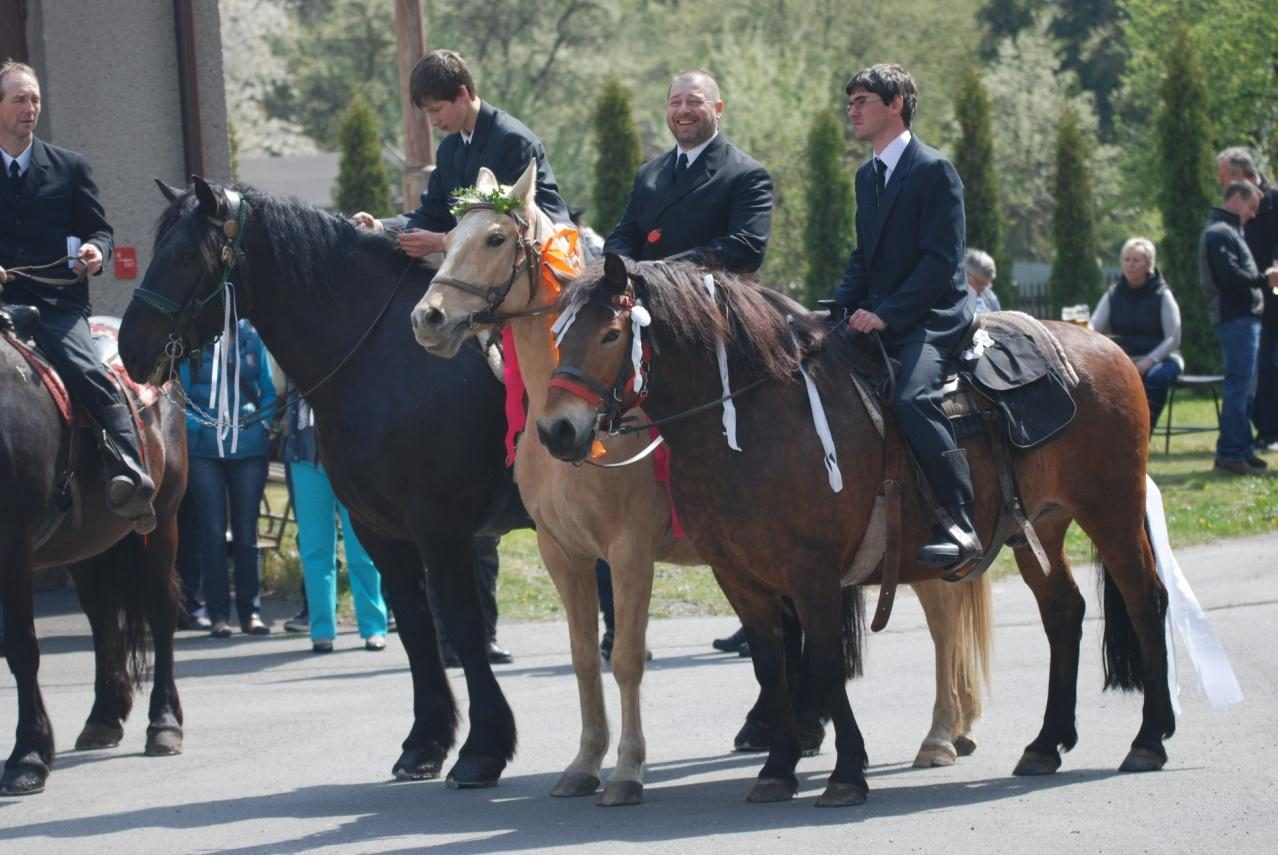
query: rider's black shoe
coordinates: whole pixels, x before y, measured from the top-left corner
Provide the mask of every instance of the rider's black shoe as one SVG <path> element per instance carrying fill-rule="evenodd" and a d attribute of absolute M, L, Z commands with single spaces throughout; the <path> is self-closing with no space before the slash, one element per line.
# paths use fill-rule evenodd
<path fill-rule="evenodd" d="M 108 505 L 114 513 L 131 520 L 135 533 L 148 534 L 156 528 L 154 507 L 155 485 L 142 464 L 139 441 L 131 411 L 124 404 L 114 404 L 104 409 L 100 415 L 101 426 L 114 450 L 112 471 L 107 490 Z"/>

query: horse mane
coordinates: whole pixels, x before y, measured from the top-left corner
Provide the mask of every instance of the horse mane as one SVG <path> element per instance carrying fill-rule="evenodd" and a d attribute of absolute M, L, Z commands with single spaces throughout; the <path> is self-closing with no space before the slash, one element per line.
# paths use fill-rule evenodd
<path fill-rule="evenodd" d="M 367 279 L 373 265 L 391 270 L 401 267 L 405 258 L 392 235 L 359 228 L 349 220 L 294 198 L 269 196 L 246 184 L 235 184 L 231 189 L 240 193 L 251 207 L 243 240 L 252 241 L 258 229 L 269 236 L 269 251 L 273 264 L 272 279 L 283 288 L 304 290 L 322 300 L 335 295 L 338 290 L 353 287 L 355 282 Z M 200 250 L 202 260 L 209 270 L 220 270 L 224 238 L 199 211 L 198 202 L 192 190 L 187 190 L 162 213 L 156 224 L 156 244 L 173 229 L 184 229 Z M 252 272 L 247 256 L 236 263 L 251 279 Z"/>
<path fill-rule="evenodd" d="M 763 375 L 782 381 L 795 379 L 800 360 L 821 349 L 825 337 L 820 322 L 798 303 L 773 290 L 739 276 L 688 262 L 650 261 L 626 262 L 638 295 L 652 315 L 652 330 L 662 345 L 707 352 L 713 357 L 717 342 L 722 339 L 730 368 L 739 381 Z M 594 262 L 566 286 L 561 298 L 562 305 L 578 300 L 607 304 L 609 297 L 601 262 Z M 703 279 L 708 273 L 714 276 L 715 299 L 711 301 Z M 796 350 L 791 333 L 800 341 Z"/>

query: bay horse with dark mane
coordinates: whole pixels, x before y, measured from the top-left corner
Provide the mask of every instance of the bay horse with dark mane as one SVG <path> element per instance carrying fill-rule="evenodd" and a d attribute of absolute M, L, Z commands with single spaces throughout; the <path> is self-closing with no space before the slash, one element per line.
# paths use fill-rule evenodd
<path fill-rule="evenodd" d="M 567 241 L 535 203 L 536 160 L 511 188 L 501 188 L 490 170 L 480 169 L 475 198 L 492 199 L 496 190 L 512 207 L 504 214 L 492 202 L 472 204 L 448 236 L 446 260 L 412 316 L 417 342 L 434 354 L 453 358 L 478 331 L 508 323 L 511 336 L 505 359 L 517 360 L 527 395 L 527 429 L 515 461 L 516 480 L 525 504 L 536 522 L 540 553 L 565 607 L 581 706 L 580 749 L 551 791 L 556 797 L 594 794 L 608 747 L 608 725 L 601 680 L 595 576 L 596 557 L 608 559 L 616 588 L 616 639 L 610 663 L 621 697 L 621 726 L 616 765 L 599 801 L 606 806 L 641 802 L 646 744 L 640 715 L 640 686 L 644 673 L 645 637 L 655 560 L 698 565 L 704 563 L 686 538 L 676 538 L 668 496 L 648 458 L 629 466 L 562 466 L 530 433 L 542 413 L 556 356 L 549 329 L 558 294 L 558 271 L 545 257 L 553 253 L 557 264 L 570 270 Z M 990 588 L 988 578 L 976 584 L 955 587 L 936 580 L 915 586 L 935 642 L 937 690 L 932 723 L 915 759 L 915 766 L 947 765 L 976 746 L 970 729 L 979 715 L 990 636 Z M 641 453 L 651 440 L 646 434 L 606 438 L 607 461 L 623 461 Z M 806 722 L 805 749 L 824 734 L 814 722 Z M 760 706 L 745 727 L 752 728 Z"/>
<path fill-rule="evenodd" d="M 0 602 L 4 609 L 3 651 L 17 685 L 18 711 L 15 744 L 0 777 L 0 796 L 43 792 L 54 758 L 54 738 L 38 682 L 40 651 L 35 631 L 32 574 L 39 567 L 67 565 L 92 631 L 96 668 L 94 705 L 76 742 L 76 749 L 113 748 L 123 737 L 123 723 L 132 709 L 133 689 L 144 677 L 149 646 L 154 648 L 154 669 L 145 752 L 150 756 L 181 753 L 183 715 L 174 678 L 174 640 L 179 604 L 174 562 L 177 545 L 177 508 L 186 487 L 186 433 L 182 413 L 162 396 L 143 411 L 144 434 L 141 445 L 157 490 L 154 505 L 158 527 L 146 537 L 134 533 L 130 521 L 108 510 L 103 463 L 93 429 L 78 424 L 68 427 L 51 393 L 18 348 L 24 346 L 6 336 L 0 337 Z"/>
<path fill-rule="evenodd" d="M 121 353 L 134 378 L 170 377 L 177 362 L 219 335 L 229 294 L 315 413 L 320 455 L 338 498 L 348 507 L 358 536 L 381 573 L 412 672 L 414 722 L 391 772 L 401 779 L 436 778 L 455 740 L 458 710 L 442 660 L 426 584 L 428 571 L 449 640 L 462 661 L 470 700 L 470 731 L 447 778 L 451 786 L 493 786 L 515 751 L 515 720 L 488 661 L 472 541 L 476 533 L 498 534 L 527 521 L 503 461 L 502 388 L 477 347 L 452 361 L 428 355 L 414 343 L 407 316 L 429 283 L 433 270 L 404 256 L 390 237 L 357 229 L 352 222 L 296 201 L 272 198 L 248 188 L 223 189 L 197 178 L 187 192 L 161 186 L 171 202 L 158 223 L 154 257 L 122 323 Z"/>
<path fill-rule="evenodd" d="M 797 788 L 798 734 L 785 689 L 779 633 L 781 597 L 791 597 L 813 648 L 813 669 L 834 715 L 838 759 L 818 805 L 859 804 L 867 797 L 865 746 L 844 689 L 844 664 L 838 596 L 841 580 L 868 528 L 876 488 L 884 478 L 882 442 L 847 373 L 848 340 L 824 333 L 825 315 L 794 314 L 783 297 L 729 275 L 714 273 L 714 297 L 702 283 L 707 270 L 685 263 L 629 262 L 609 255 L 603 265 L 588 269 L 564 290 L 561 306 L 577 308 L 576 320 L 561 340 L 560 365 L 605 390 L 620 389 L 630 368 L 632 336 L 646 335 L 650 362 L 645 410 L 661 427 L 672 452 L 672 484 L 687 530 L 745 624 L 758 681 L 767 697 L 773 746 L 749 798 L 757 802 L 792 798 Z M 1105 594 L 1105 686 L 1145 691 L 1141 726 L 1120 768 L 1126 772 L 1159 769 L 1167 762 L 1163 741 L 1175 731 L 1164 630 L 1167 594 L 1159 580 L 1144 523 L 1148 420 L 1141 379 L 1124 353 L 1108 339 L 1067 324 L 1048 324 L 1078 376 L 1075 418 L 1051 443 L 1014 456 L 1025 508 L 1051 563 L 1045 575 L 1026 544 L 1014 548 L 1016 561 L 1039 606 L 1051 651 L 1046 712 L 1041 730 L 1021 755 L 1016 774 L 1046 774 L 1060 767 L 1060 750 L 1074 747 L 1077 674 L 1084 605 L 1064 552 L 1065 533 L 1073 520 L 1090 536 L 1100 558 Z M 595 403 L 561 388 L 551 388 L 537 431 L 553 455 L 578 461 L 587 454 L 602 416 Z M 965 439 L 978 486 L 976 519 L 983 542 L 988 543 L 1002 501 L 987 440 Z M 800 363 L 807 369 L 824 402 L 845 488 L 836 494 L 825 487 L 824 451 L 815 431 Z M 902 555 L 913 556 L 930 535 L 927 514 L 910 473 L 904 476 Z M 738 452 L 726 446 L 718 405 L 692 412 L 724 394 L 715 351 L 722 341 L 736 398 Z M 900 581 L 922 581 L 946 572 L 903 561 Z M 646 330 L 634 320 L 640 304 L 651 319 Z"/>

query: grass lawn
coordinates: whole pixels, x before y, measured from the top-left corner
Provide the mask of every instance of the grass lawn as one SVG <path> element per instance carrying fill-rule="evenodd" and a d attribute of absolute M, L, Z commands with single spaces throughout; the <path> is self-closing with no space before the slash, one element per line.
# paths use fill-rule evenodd
<path fill-rule="evenodd" d="M 1162 491 L 1173 545 L 1179 547 L 1278 529 L 1278 474 L 1250 479 L 1216 475 L 1212 472 L 1215 432 L 1173 436 L 1170 454 L 1164 456 L 1161 436 L 1151 444 L 1150 473 Z M 543 566 L 531 531 L 516 531 L 503 538 L 501 545 L 501 574 L 498 587 L 499 610 L 504 620 L 556 620 L 563 614 L 556 591 Z M 651 615 L 657 617 L 732 613 L 708 568 L 658 564 L 655 573 Z M 300 576 L 294 531 L 290 526 L 279 553 L 268 553 L 264 565 L 264 588 L 295 598 Z M 1211 400 L 1179 395 L 1176 404 L 1176 424 L 1215 425 L 1216 419 Z M 1067 551 L 1075 564 L 1090 561 L 1091 544 L 1075 525 L 1068 534 Z M 1015 573 L 1015 563 L 1006 549 L 993 566 L 992 573 Z M 283 485 L 270 485 L 272 507 L 283 507 Z M 1278 454 L 1271 459 L 1278 469 Z"/>

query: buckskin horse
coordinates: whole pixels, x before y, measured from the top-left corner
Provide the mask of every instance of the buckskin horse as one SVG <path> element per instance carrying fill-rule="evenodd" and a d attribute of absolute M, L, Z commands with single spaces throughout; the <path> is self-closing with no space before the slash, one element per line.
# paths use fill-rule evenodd
<path fill-rule="evenodd" d="M 360 230 L 348 221 L 295 200 L 276 199 L 240 186 L 229 191 L 198 178 L 187 192 L 160 185 L 170 203 L 158 222 L 154 257 L 123 319 L 120 353 L 134 378 L 169 377 L 177 360 L 196 352 L 219 333 L 232 290 L 239 307 L 315 413 L 321 459 L 339 499 L 348 507 L 358 536 L 380 571 L 412 672 L 414 723 L 391 770 L 399 779 L 435 779 L 454 742 L 458 712 L 441 657 L 424 574 L 429 571 L 448 638 L 463 663 L 470 701 L 469 733 L 446 780 L 456 787 L 493 786 L 516 750 L 515 720 L 487 659 L 472 540 L 477 532 L 498 534 L 527 520 L 502 462 L 502 389 L 477 347 L 451 361 L 430 356 L 415 345 L 407 319 L 434 271 L 404 256 L 391 237 Z"/>
<path fill-rule="evenodd" d="M 75 748 L 90 749 L 113 747 L 123 738 L 123 723 L 131 710 L 134 685 L 141 685 L 150 644 L 154 649 L 154 668 L 145 753 L 158 756 L 181 753 L 183 714 L 174 678 L 173 640 L 179 605 L 174 563 L 177 543 L 176 514 L 186 483 L 186 432 L 181 413 L 163 397 L 144 409 L 143 449 L 156 487 L 156 529 L 146 537 L 133 533 L 130 521 L 108 510 L 103 465 L 93 430 L 64 414 L 31 363 L 18 351 L 26 345 L 5 334 L 0 339 L 0 598 L 4 611 L 4 653 L 17 685 L 18 711 L 15 744 L 0 777 L 0 795 L 22 795 L 43 792 L 54 758 L 54 736 L 38 682 L 40 652 L 34 625 L 32 573 L 38 567 L 67 565 L 91 627 L 95 654 L 95 701 Z"/>
<path fill-rule="evenodd" d="M 799 742 L 793 715 L 784 699 L 781 651 L 775 632 L 781 596 L 790 596 L 813 646 L 813 671 L 833 709 L 838 757 L 818 806 L 859 804 L 867 798 L 865 746 L 845 690 L 838 592 L 841 580 L 868 528 L 874 494 L 884 475 L 883 445 L 839 352 L 849 346 L 841 335 L 824 336 L 824 315 L 795 314 L 784 298 L 728 275 L 715 273 L 713 298 L 703 282 L 706 271 L 688 264 L 637 263 L 610 256 L 565 287 L 562 305 L 577 308 L 576 320 L 561 340 L 560 363 L 610 397 L 621 396 L 632 367 L 631 342 L 637 334 L 646 340 L 649 357 L 646 409 L 671 447 L 674 498 L 699 554 L 706 558 L 748 632 L 757 680 L 767 696 L 773 747 L 748 798 L 754 802 L 793 798 Z M 1051 567 L 1045 575 L 1024 540 L 1013 551 L 1022 576 L 1036 598 L 1052 653 L 1044 724 L 1015 767 L 1016 774 L 1047 774 L 1060 767 L 1060 750 L 1074 747 L 1077 674 L 1084 605 L 1064 553 L 1065 532 L 1075 519 L 1092 541 L 1101 561 L 1104 591 L 1106 687 L 1145 691 L 1141 725 L 1121 770 L 1152 771 L 1167 762 L 1163 740 L 1174 732 L 1164 628 L 1167 594 L 1158 578 L 1144 522 L 1148 419 L 1140 378 L 1121 350 L 1102 337 L 1066 324 L 1049 324 L 1078 376 L 1075 419 L 1050 443 L 1016 455 L 1015 466 L 1025 506 Z M 607 403 L 552 387 L 537 432 L 553 454 L 566 461 L 586 456 Z M 988 441 L 964 440 L 975 465 L 978 529 L 987 545 L 1001 501 Z M 845 487 L 835 494 L 823 483 L 825 453 L 814 428 L 805 382 L 798 379 L 801 360 L 822 396 Z M 924 509 L 906 472 L 901 555 L 913 556 L 929 534 Z M 715 354 L 721 341 L 734 388 L 739 452 L 725 445 L 718 404 L 724 392 Z M 939 571 L 903 561 L 899 578 L 910 583 L 936 577 Z"/>
<path fill-rule="evenodd" d="M 611 667 L 621 694 L 621 728 L 616 767 L 600 799 L 601 805 L 632 804 L 641 801 L 645 740 L 641 725 L 639 691 L 644 669 L 646 628 L 655 560 L 699 565 L 705 563 L 685 538 L 675 538 L 670 501 L 649 460 L 615 468 L 562 466 L 532 437 L 520 443 L 514 466 L 523 501 L 535 521 L 541 556 L 565 605 L 582 714 L 580 749 L 551 792 L 557 797 L 594 794 L 609 738 L 602 691 L 594 565 L 597 556 L 609 560 L 615 584 L 616 637 Z M 490 170 L 481 169 L 473 198 L 446 240 L 447 257 L 412 316 L 417 342 L 433 354 L 452 358 L 476 332 L 508 323 L 514 347 L 505 358 L 517 360 L 527 392 L 527 426 L 531 428 L 545 410 L 547 387 L 556 358 L 548 316 L 557 306 L 559 276 L 569 270 L 567 240 L 535 205 L 536 164 L 534 160 L 513 187 L 501 188 Z M 918 766 L 947 765 L 975 748 L 970 728 L 979 711 L 989 643 L 990 588 L 988 580 L 956 587 L 940 581 L 921 582 L 914 587 L 924 607 L 937 651 L 937 693 L 932 726 L 914 762 Z M 650 438 L 628 435 L 606 439 L 607 459 L 623 461 L 642 453 Z"/>

